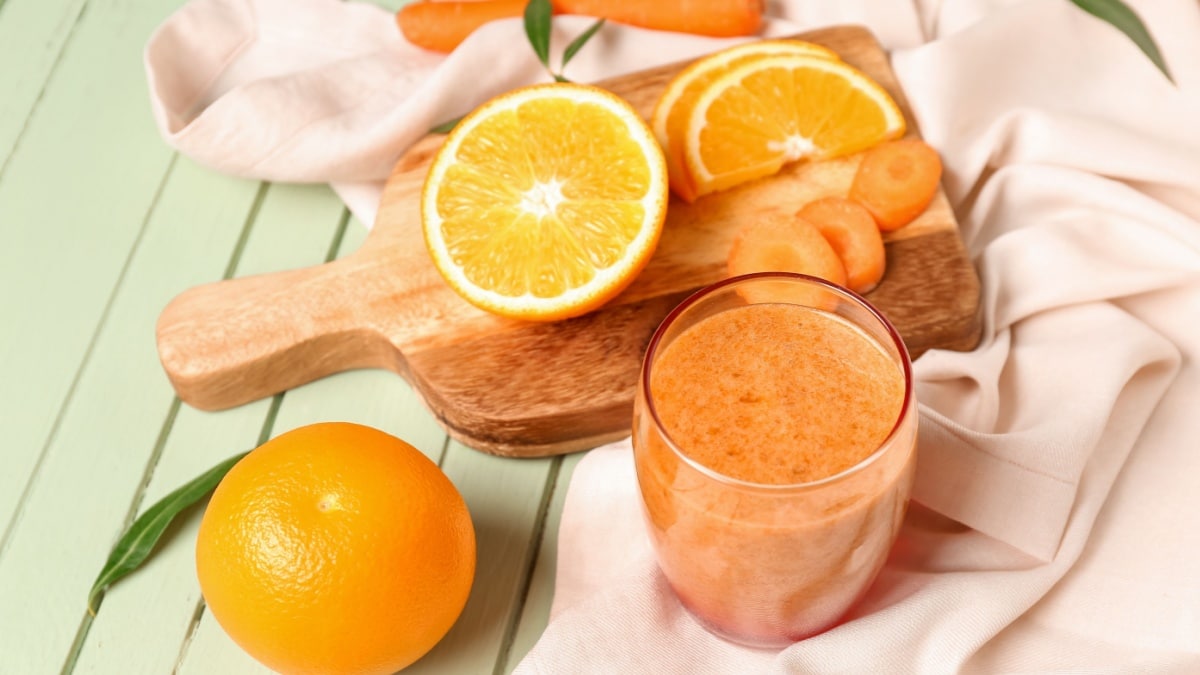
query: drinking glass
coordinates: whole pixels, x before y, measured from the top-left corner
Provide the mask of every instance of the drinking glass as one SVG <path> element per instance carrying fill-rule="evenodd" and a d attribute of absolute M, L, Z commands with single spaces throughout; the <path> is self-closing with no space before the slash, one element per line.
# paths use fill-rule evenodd
<path fill-rule="evenodd" d="M 653 335 L 645 355 L 635 400 L 633 446 L 644 515 L 660 569 L 684 607 L 710 632 L 734 642 L 757 647 L 780 647 L 833 627 L 866 591 L 883 566 L 905 513 L 913 477 L 917 421 L 910 362 L 904 343 L 888 320 L 864 299 L 844 289 L 815 278 L 789 273 L 761 273 L 726 279 L 696 293 L 671 312 Z M 758 483 L 727 476 L 697 461 L 671 437 L 660 418 L 651 381 L 665 349 L 698 322 L 735 308 L 759 309 L 777 303 L 797 305 L 838 317 L 881 350 L 903 379 L 903 400 L 889 435 L 864 459 L 837 474 L 801 483 Z M 729 423 L 725 411 L 713 408 L 692 411 L 717 425 Z M 728 351 L 744 348 L 737 339 L 714 347 L 706 358 L 720 360 Z M 754 425 L 759 421 L 742 419 L 736 423 Z M 779 448 L 785 457 L 797 448 Z"/>

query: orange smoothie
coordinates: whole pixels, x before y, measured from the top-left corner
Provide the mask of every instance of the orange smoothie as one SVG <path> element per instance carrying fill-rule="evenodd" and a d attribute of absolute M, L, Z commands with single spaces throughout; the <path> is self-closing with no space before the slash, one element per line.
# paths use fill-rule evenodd
<path fill-rule="evenodd" d="M 653 412 L 639 389 L 634 438 L 638 475 L 650 532 L 662 570 L 685 606 L 712 631 L 743 643 L 765 646 L 785 645 L 831 627 L 865 591 L 883 564 L 905 512 L 913 471 L 916 420 L 900 357 L 844 317 L 798 305 L 771 303 L 728 308 L 700 319 L 658 349 L 646 375 Z"/>

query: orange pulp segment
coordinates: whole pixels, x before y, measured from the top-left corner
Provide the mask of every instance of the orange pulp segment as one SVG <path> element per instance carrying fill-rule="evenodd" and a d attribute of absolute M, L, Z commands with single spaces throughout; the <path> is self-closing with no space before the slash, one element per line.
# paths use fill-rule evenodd
<path fill-rule="evenodd" d="M 423 190 L 421 212 L 425 240 L 436 268 L 455 291 L 474 305 L 499 315 L 534 320 L 558 320 L 596 309 L 626 287 L 650 259 L 657 243 L 665 216 L 668 186 L 664 157 L 648 126 L 623 99 L 592 86 L 558 83 L 521 88 L 490 100 L 457 125 L 432 162 Z"/>
<path fill-rule="evenodd" d="M 687 120 L 697 98 L 711 82 L 735 67 L 762 57 L 775 54 L 799 54 L 837 60 L 836 53 L 820 45 L 798 40 L 774 39 L 750 42 L 732 47 L 699 59 L 678 73 L 668 84 L 656 105 L 651 118 L 651 127 L 666 155 L 670 185 L 675 194 L 690 203 L 697 197 L 694 184 L 687 170 L 683 142 Z"/>
<path fill-rule="evenodd" d="M 735 67 L 709 84 L 698 97 L 688 118 L 684 138 L 685 160 L 699 196 L 777 173 L 786 163 L 802 160 L 818 160 L 846 155 L 902 135 L 906 129 L 903 114 L 885 90 L 862 72 L 840 61 L 808 55 L 767 55 Z"/>

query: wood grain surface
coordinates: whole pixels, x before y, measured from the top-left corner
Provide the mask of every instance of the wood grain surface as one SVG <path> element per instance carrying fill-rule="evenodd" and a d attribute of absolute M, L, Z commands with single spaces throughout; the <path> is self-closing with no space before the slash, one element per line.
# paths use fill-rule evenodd
<path fill-rule="evenodd" d="M 846 193 L 860 157 L 789 166 L 778 175 L 703 198 L 691 205 L 672 199 L 660 245 L 648 266 L 627 290 L 602 309 L 579 318 L 550 324 L 515 321 L 488 314 L 464 302 L 444 283 L 430 261 L 421 237 L 419 198 L 429 160 L 445 138 L 435 135 L 418 142 L 401 158 L 387 184 L 375 226 L 360 250 L 323 266 L 220 282 L 187 290 L 168 305 L 158 321 L 158 346 L 163 365 L 182 400 L 204 409 L 225 408 L 266 396 L 341 370 L 366 367 L 390 369 L 408 379 L 449 434 L 466 445 L 494 454 L 531 457 L 576 451 L 629 434 L 633 392 L 645 346 L 661 319 L 685 296 L 725 276 L 725 258 L 734 232 L 741 224 L 771 213 L 791 213 L 811 199 Z M 888 271 L 879 286 L 867 296 L 898 328 L 914 358 L 928 348 L 971 349 L 977 342 L 979 285 L 942 192 L 915 222 L 886 236 Z M 899 103 L 909 123 L 909 135 L 917 135 L 915 122 L 882 49 L 866 29 L 845 25 L 798 36 L 828 46 L 883 85 Z M 626 99 L 647 118 L 665 83 L 686 64 L 673 64 L 600 83 Z"/>

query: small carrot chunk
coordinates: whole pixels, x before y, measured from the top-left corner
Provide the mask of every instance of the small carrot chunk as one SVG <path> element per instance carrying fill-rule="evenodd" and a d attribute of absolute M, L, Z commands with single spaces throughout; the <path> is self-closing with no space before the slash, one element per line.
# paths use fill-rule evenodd
<path fill-rule="evenodd" d="M 601 0 L 552 0 L 555 12 L 593 16 L 643 28 L 718 37 L 746 36 L 755 34 L 761 26 L 764 7 L 764 0 Z"/>
<path fill-rule="evenodd" d="M 796 213 L 799 217 L 811 223 L 829 243 L 845 267 L 847 288 L 859 293 L 867 293 L 876 286 L 884 274 L 886 263 L 884 244 L 879 230 L 871 214 L 860 204 L 841 197 L 828 197 L 809 202 Z"/>
<path fill-rule="evenodd" d="M 846 271 L 835 251 L 813 224 L 799 218 L 778 216 L 752 222 L 742 227 L 736 234 L 731 247 L 727 262 L 729 274 L 735 276 L 757 272 L 779 271 L 800 273 L 818 277 L 842 286 L 846 284 Z"/>
<path fill-rule="evenodd" d="M 919 139 L 902 139 L 878 144 L 866 152 L 853 180 L 849 193 L 849 198 L 864 206 L 871 214 L 880 230 L 888 232 L 898 229 L 915 219 L 926 209 L 936 194 L 942 173 L 942 165 L 936 150 Z"/>
<path fill-rule="evenodd" d="M 396 21 L 404 37 L 413 44 L 426 49 L 446 53 L 452 51 L 476 29 L 493 20 L 523 16 L 528 0 L 476 0 L 431 2 L 426 0 L 405 5 L 396 15 Z"/>

